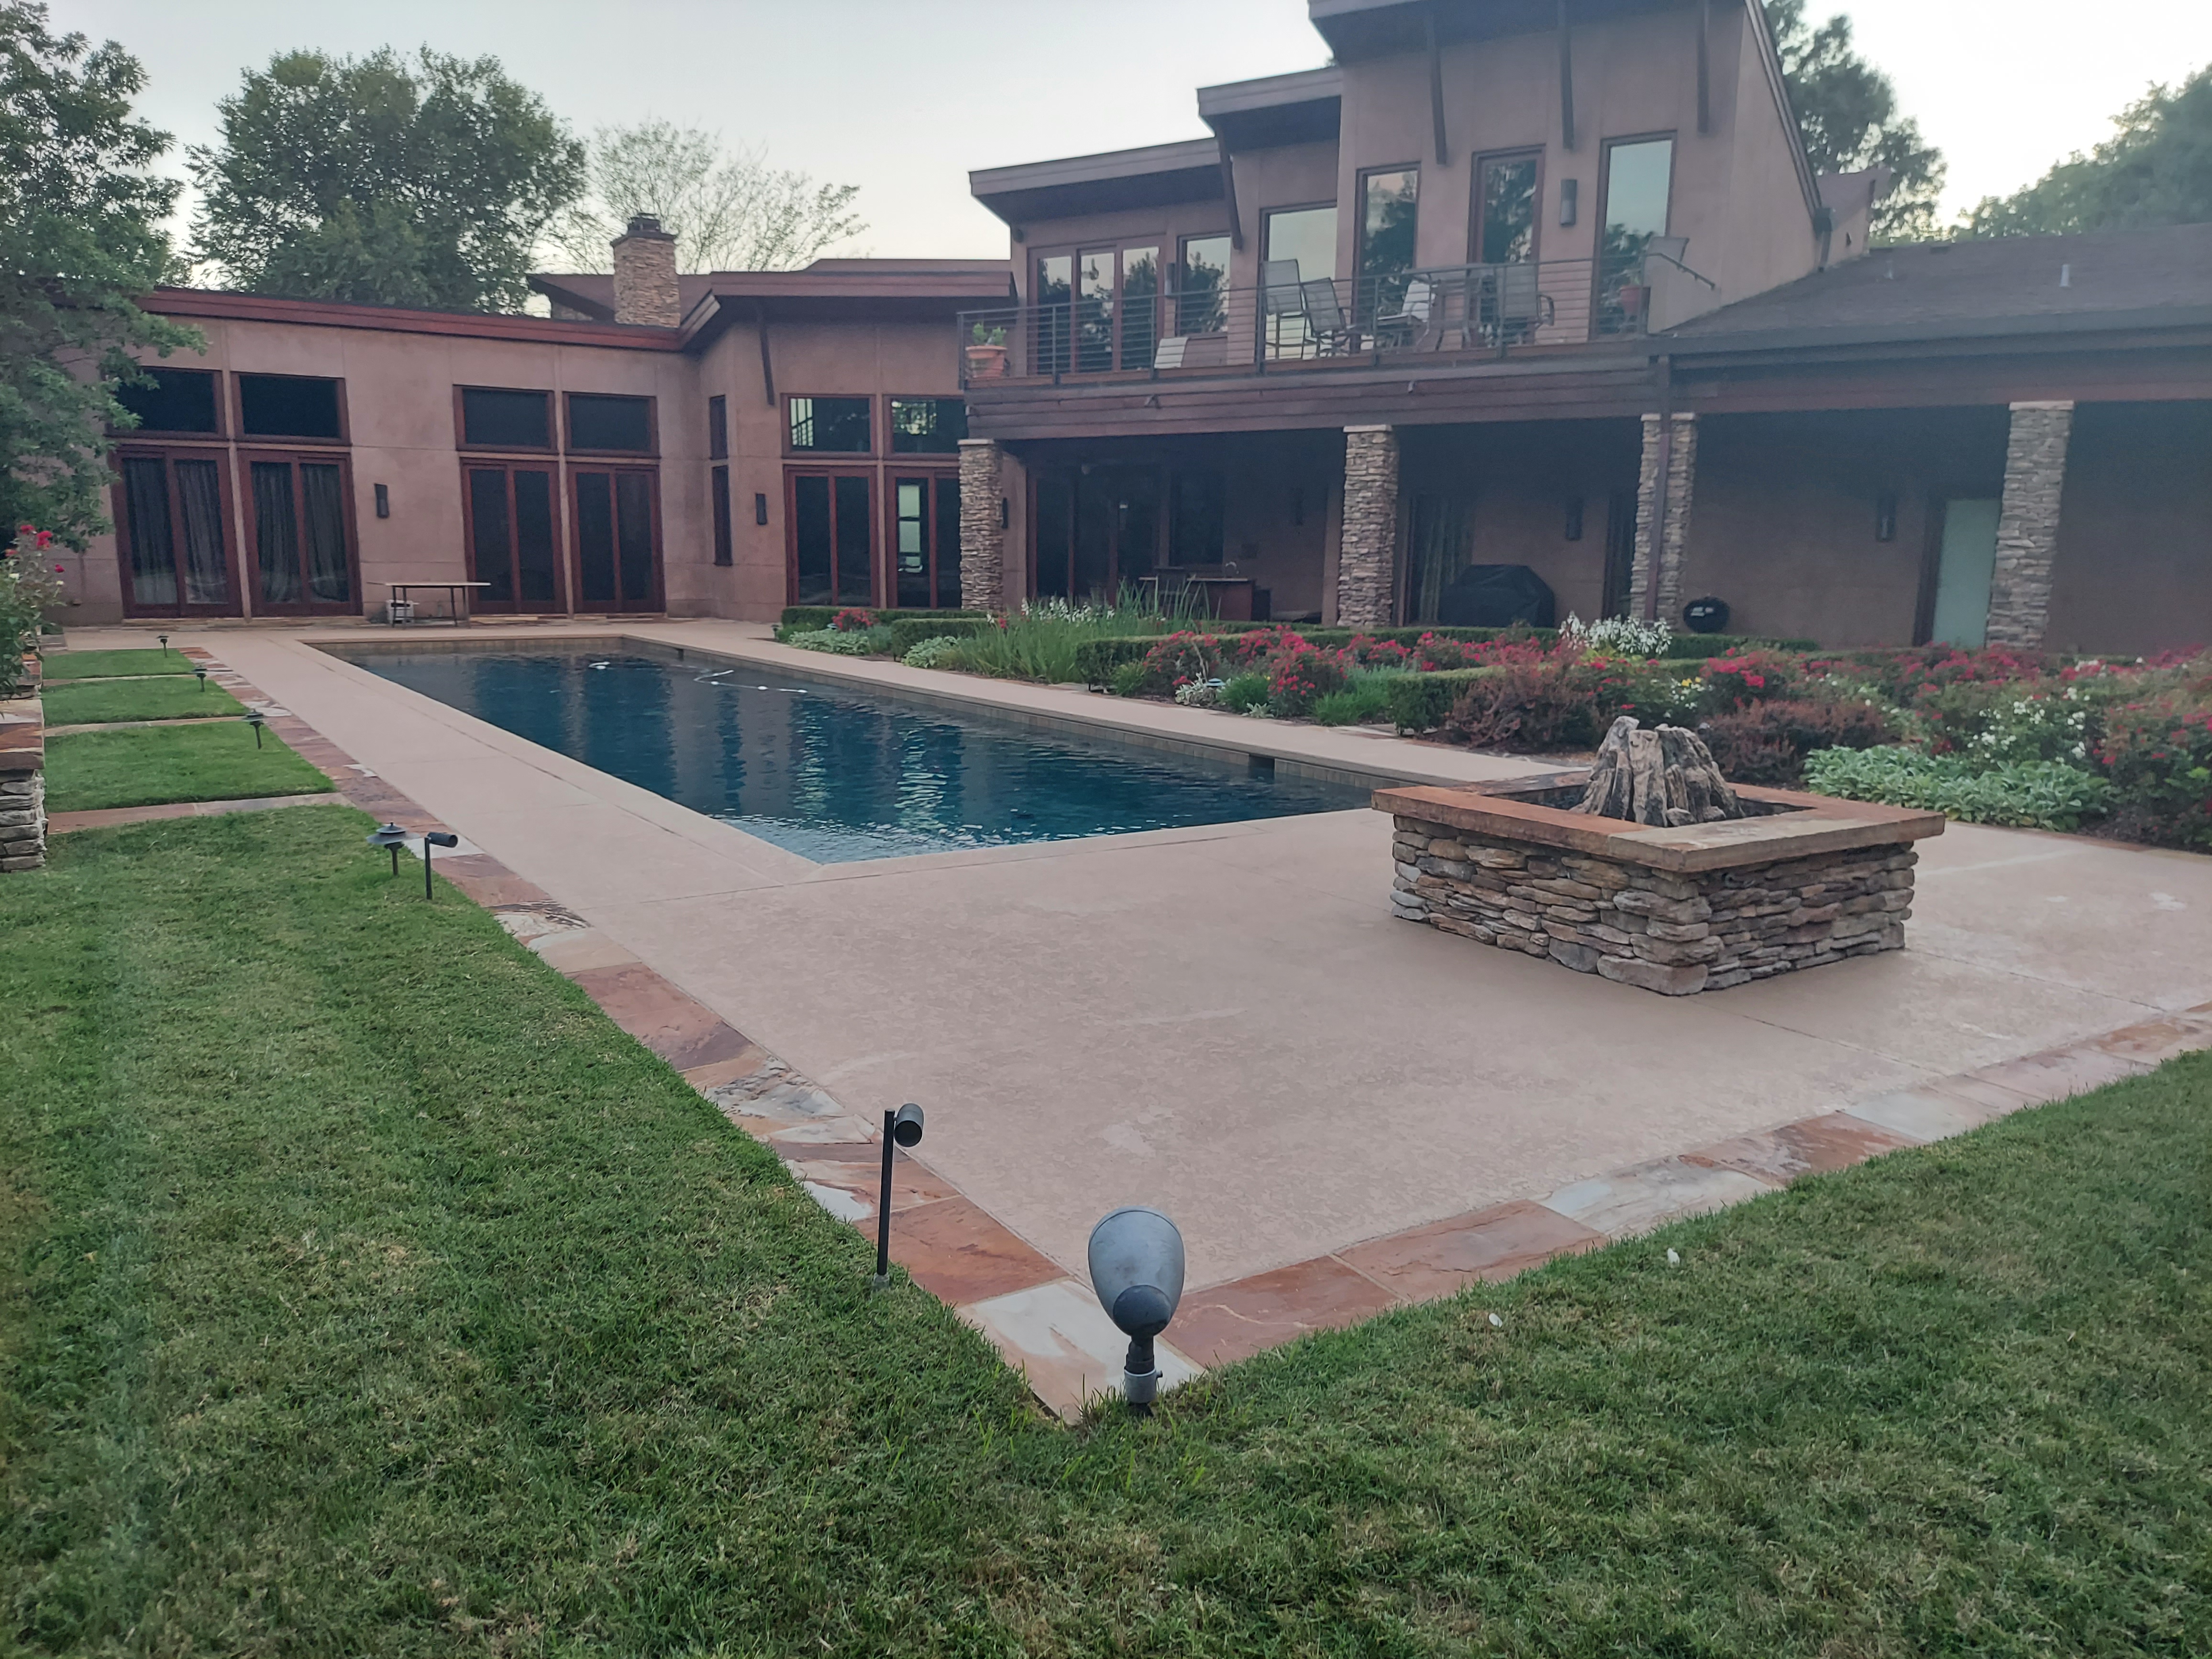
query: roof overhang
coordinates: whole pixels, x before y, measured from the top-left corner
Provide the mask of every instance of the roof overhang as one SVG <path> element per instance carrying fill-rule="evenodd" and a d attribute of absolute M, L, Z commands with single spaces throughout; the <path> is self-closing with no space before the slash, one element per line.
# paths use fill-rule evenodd
<path fill-rule="evenodd" d="M 1003 262 L 958 270 L 860 274 L 811 270 L 732 274 L 714 277 L 711 290 L 691 307 L 682 325 L 685 347 L 700 347 L 733 323 L 780 322 L 949 322 L 961 311 L 1009 303 L 1013 293 L 1010 270 Z"/>
<path fill-rule="evenodd" d="M 1556 31 L 1560 15 L 1559 0 L 1309 0 L 1309 19 L 1340 63 L 1425 50 L 1431 17 L 1441 44 Z M 1571 25 L 1602 22 L 1619 16 L 1674 9 L 1687 0 L 1571 0 L 1566 11 Z"/>
<path fill-rule="evenodd" d="M 1984 317 L 1899 325 L 1863 325 L 1739 331 L 1709 334 L 1689 332 L 1648 336 L 1647 349 L 1655 356 L 1668 355 L 1679 370 L 1705 361 L 1846 349 L 1906 349 L 1918 355 L 1923 348 L 2006 342 L 2030 347 L 2039 342 L 2075 341 L 2100 335 L 2155 336 L 2182 343 L 2202 343 L 2186 337 L 2212 335 L 2212 305 L 2107 311 Z"/>
<path fill-rule="evenodd" d="M 649 350 L 680 350 L 683 343 L 678 329 L 507 314 L 434 312 L 343 301 L 302 300 L 204 289 L 160 288 L 139 301 L 143 310 L 167 317 L 281 324 Z"/>
<path fill-rule="evenodd" d="M 1332 67 L 1199 88 L 1197 94 L 1199 114 L 1211 130 L 1232 149 L 1243 150 L 1297 143 L 1334 141 L 1340 132 L 1341 70 Z"/>
<path fill-rule="evenodd" d="M 1042 220 L 1221 198 L 1222 194 L 1218 141 L 1209 137 L 1127 150 L 970 172 L 971 195 L 1009 226 Z"/>

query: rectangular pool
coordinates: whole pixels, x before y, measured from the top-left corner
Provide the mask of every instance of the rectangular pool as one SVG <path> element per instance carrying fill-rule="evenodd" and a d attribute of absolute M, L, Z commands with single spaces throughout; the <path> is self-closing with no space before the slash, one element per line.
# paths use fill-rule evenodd
<path fill-rule="evenodd" d="M 617 651 L 347 648 L 346 660 L 530 740 L 819 862 L 837 862 L 1364 808 L 1368 789 L 1275 772 L 1267 763 L 1214 762 L 1114 742 L 1041 734 L 982 714 L 953 715 L 826 681 L 631 647 Z"/>

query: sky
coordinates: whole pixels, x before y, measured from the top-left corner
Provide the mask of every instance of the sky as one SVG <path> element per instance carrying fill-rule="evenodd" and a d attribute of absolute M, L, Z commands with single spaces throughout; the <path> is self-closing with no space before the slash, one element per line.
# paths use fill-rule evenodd
<path fill-rule="evenodd" d="M 1196 86 L 1316 67 L 1327 54 L 1299 0 L 1120 0 L 1108 10 L 1013 0 L 380 0 L 375 5 L 317 6 L 282 0 L 49 0 L 56 26 L 121 42 L 149 68 L 142 112 L 185 144 L 213 140 L 216 100 L 236 88 L 242 68 L 294 46 L 356 53 L 385 45 L 495 56 L 580 132 L 654 116 L 719 131 L 729 148 L 763 151 L 770 164 L 862 187 L 857 207 L 870 228 L 846 252 L 917 257 L 1003 257 L 1006 230 L 967 197 L 968 170 L 1206 136 L 1194 105 Z M 2112 116 L 2155 81 L 2175 82 L 2212 60 L 2212 6 L 2204 0 L 2102 0 L 2091 17 L 2073 0 L 1814 0 L 1808 12 L 1850 15 L 1863 53 L 1893 77 L 1903 104 L 1950 162 L 1944 220 L 1986 195 L 2008 192 L 2108 134 Z"/>

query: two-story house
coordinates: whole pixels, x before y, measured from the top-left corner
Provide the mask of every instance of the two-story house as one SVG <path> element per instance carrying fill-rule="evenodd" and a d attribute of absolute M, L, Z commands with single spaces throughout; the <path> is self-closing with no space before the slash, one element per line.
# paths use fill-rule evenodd
<path fill-rule="evenodd" d="M 1942 638 L 2135 651 L 2212 638 L 2212 228 L 1869 250 L 1869 224 L 1887 178 L 1813 174 L 1759 0 L 1309 0 L 1330 67 L 1198 91 L 1205 139 L 974 173 L 972 193 L 1009 226 L 1017 299 L 958 319 L 970 436 L 963 446 L 964 574 L 970 604 L 1158 585 L 1229 615 L 1378 624 L 1489 621 L 1532 607 L 1680 620 L 1689 601 L 1721 600 L 1731 630 L 1866 645 Z"/>

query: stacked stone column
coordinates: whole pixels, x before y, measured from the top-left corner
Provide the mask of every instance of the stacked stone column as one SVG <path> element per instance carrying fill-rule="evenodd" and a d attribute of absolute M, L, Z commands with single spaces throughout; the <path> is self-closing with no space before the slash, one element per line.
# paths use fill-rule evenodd
<path fill-rule="evenodd" d="M 0 873 L 36 869 L 44 864 L 46 820 L 43 781 L 43 718 L 34 678 L 28 695 L 0 700 Z"/>
<path fill-rule="evenodd" d="M 963 439 L 959 441 L 961 604 L 964 609 L 995 612 L 1006 609 L 1004 590 L 1006 530 L 1001 520 L 1000 447 L 994 440 Z"/>
<path fill-rule="evenodd" d="M 1988 645 L 2033 648 L 2040 647 L 2048 626 L 2051 592 L 2074 405 L 2070 401 L 2013 404 L 1986 633 Z"/>
<path fill-rule="evenodd" d="M 1400 449 L 1395 429 L 1387 424 L 1346 427 L 1345 480 L 1339 564 L 1337 624 L 1356 629 L 1391 626 L 1396 582 Z"/>
<path fill-rule="evenodd" d="M 1671 626 L 1678 625 L 1682 605 L 1682 576 L 1695 483 L 1698 437 L 1697 416 L 1681 412 L 1668 417 L 1649 412 L 1643 416 L 1643 447 L 1638 491 L 1638 507 L 1629 607 L 1631 616 L 1646 616 L 1656 569 L 1657 591 L 1656 617 Z M 1663 524 L 1661 520 L 1662 467 L 1665 479 Z M 1662 442 L 1662 431 L 1671 431 L 1671 441 Z"/>
<path fill-rule="evenodd" d="M 624 235 L 612 241 L 616 322 L 673 328 L 680 325 L 684 317 L 677 270 L 676 236 L 663 229 L 658 219 L 648 215 L 631 217 Z"/>

